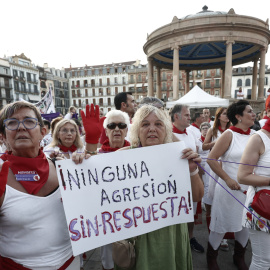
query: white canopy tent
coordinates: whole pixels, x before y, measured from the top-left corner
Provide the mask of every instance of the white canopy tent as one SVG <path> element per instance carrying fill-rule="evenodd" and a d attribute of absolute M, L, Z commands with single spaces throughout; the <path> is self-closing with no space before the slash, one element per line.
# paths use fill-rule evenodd
<path fill-rule="evenodd" d="M 178 100 L 177 101 L 169 102 L 166 103 L 166 108 L 170 108 L 174 106 L 176 104 L 182 104 L 187 105 L 191 108 L 195 108 L 214 107 L 228 107 L 229 103 L 228 99 L 219 98 L 211 95 L 207 93 L 202 89 L 198 86 L 196 85 L 186 94 Z"/>

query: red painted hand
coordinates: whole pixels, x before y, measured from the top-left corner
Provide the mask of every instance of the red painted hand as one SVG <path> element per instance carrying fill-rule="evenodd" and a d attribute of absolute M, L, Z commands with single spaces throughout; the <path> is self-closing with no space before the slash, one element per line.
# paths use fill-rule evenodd
<path fill-rule="evenodd" d="M 97 144 L 99 140 L 102 130 L 103 124 L 105 117 L 101 118 L 99 118 L 99 107 L 98 105 L 94 106 L 95 105 L 91 104 L 91 110 L 89 105 L 87 103 L 86 108 L 86 115 L 81 109 L 81 115 L 85 132 L 85 141 L 90 144 Z"/>

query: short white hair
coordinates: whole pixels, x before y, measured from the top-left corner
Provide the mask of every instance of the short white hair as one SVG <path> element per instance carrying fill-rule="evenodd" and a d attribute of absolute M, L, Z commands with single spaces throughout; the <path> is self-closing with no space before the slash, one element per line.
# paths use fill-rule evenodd
<path fill-rule="evenodd" d="M 109 111 L 106 115 L 106 118 L 103 123 L 104 130 L 105 129 L 106 129 L 108 124 L 111 117 L 116 116 L 122 116 L 124 118 L 124 122 L 128 125 L 126 126 L 129 127 L 129 120 L 130 122 L 128 114 L 120 110 L 113 110 Z"/>

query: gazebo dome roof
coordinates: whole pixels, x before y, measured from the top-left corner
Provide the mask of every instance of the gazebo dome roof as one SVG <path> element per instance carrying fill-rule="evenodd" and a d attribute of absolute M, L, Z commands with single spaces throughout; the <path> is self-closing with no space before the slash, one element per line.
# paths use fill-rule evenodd
<path fill-rule="evenodd" d="M 188 15 L 180 19 L 183 20 L 189 18 L 194 18 L 198 17 L 211 16 L 222 15 L 227 14 L 227 12 L 219 11 L 212 11 L 208 10 L 208 7 L 206 6 L 205 5 L 202 9 L 204 10 L 195 14 Z"/>
<path fill-rule="evenodd" d="M 236 14 L 233 8 L 227 12 L 219 11 L 210 11 L 207 6 L 204 6 L 202 11 L 192 15 L 188 15 L 180 19 L 175 16 L 172 22 L 159 28 L 154 31 L 147 37 L 147 41 L 144 46 L 144 50 L 148 57 L 153 58 L 153 64 L 162 68 L 166 68 L 173 69 L 174 48 L 179 48 L 179 68 L 185 70 L 221 68 L 225 66 L 227 43 L 232 43 L 232 65 L 237 65 L 258 59 L 262 48 L 267 49 L 270 39 L 270 34 L 268 20 L 265 22 L 257 18 Z"/>

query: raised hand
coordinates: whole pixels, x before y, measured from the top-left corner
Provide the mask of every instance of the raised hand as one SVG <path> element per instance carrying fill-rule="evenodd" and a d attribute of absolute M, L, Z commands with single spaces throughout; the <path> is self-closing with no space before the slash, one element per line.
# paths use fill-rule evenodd
<path fill-rule="evenodd" d="M 91 104 L 91 110 L 89 104 L 87 104 L 86 107 L 86 115 L 81 109 L 81 115 L 85 132 L 85 141 L 90 144 L 97 144 L 99 140 L 102 130 L 103 124 L 105 117 L 101 118 L 99 118 L 99 107 L 98 105 L 94 106 L 95 105 Z"/>
<path fill-rule="evenodd" d="M 9 161 L 5 161 L 2 166 L 0 173 L 0 196 L 1 198 L 3 194 L 4 194 L 6 187 L 8 176 L 10 162 Z"/>

